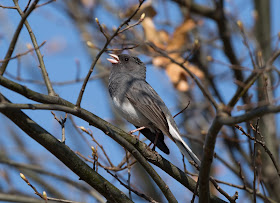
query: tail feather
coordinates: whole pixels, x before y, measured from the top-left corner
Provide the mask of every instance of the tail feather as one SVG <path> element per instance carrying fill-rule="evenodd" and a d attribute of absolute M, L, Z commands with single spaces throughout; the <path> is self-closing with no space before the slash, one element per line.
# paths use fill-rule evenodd
<path fill-rule="evenodd" d="M 200 166 L 201 162 L 198 158 L 192 151 L 189 147 L 183 140 L 181 141 L 175 140 L 176 145 L 177 145 L 184 156 L 190 156 L 193 161 L 199 166 Z"/>
<path fill-rule="evenodd" d="M 167 118 L 167 120 L 169 128 L 169 132 L 173 139 L 174 139 L 175 143 L 178 147 L 183 155 L 186 156 L 190 156 L 191 159 L 199 166 L 201 165 L 201 161 L 198 158 L 193 152 L 190 148 L 184 141 L 180 135 L 177 129 L 171 123 Z"/>

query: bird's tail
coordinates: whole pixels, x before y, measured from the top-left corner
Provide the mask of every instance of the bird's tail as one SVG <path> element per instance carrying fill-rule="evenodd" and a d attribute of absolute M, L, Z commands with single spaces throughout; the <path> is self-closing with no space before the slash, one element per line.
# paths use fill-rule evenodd
<path fill-rule="evenodd" d="M 187 157 L 188 155 L 200 168 L 201 162 L 198 158 L 190 148 L 184 141 L 180 135 L 177 129 L 168 121 L 169 131 L 173 139 L 183 155 Z"/>
<path fill-rule="evenodd" d="M 177 140 L 175 139 L 176 146 L 177 145 L 184 156 L 188 156 L 186 155 L 190 156 L 193 161 L 200 167 L 201 162 L 198 158 L 193 152 L 188 145 L 184 142 L 180 136 L 181 139 L 179 140 Z"/>

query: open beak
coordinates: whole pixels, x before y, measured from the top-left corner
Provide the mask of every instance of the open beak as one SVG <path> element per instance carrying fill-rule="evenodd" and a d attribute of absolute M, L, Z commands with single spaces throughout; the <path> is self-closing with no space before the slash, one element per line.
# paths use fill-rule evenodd
<path fill-rule="evenodd" d="M 107 60 L 113 64 L 115 64 L 119 63 L 119 57 L 117 55 L 113 54 L 108 54 L 113 58 L 107 58 Z"/>

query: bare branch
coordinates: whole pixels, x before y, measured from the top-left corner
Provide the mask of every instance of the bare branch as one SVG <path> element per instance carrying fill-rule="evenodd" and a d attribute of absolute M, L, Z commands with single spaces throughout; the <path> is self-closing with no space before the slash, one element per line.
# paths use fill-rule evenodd
<path fill-rule="evenodd" d="M 46 42 L 45 40 L 43 43 L 36 48 L 34 48 L 30 49 L 25 52 L 17 54 L 16 55 L 16 56 L 6 59 L 2 60 L 0 60 L 0 63 L 3 63 L 7 61 L 19 58 L 22 56 L 26 55 L 31 52 L 35 50 L 36 49 L 38 49 L 42 47 Z"/>

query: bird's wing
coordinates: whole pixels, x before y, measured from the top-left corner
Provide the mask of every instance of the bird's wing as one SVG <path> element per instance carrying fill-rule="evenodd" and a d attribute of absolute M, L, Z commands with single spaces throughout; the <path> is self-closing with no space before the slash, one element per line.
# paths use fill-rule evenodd
<path fill-rule="evenodd" d="M 145 81 L 139 80 L 141 81 L 136 81 L 132 83 L 128 90 L 126 94 L 127 99 L 131 102 L 133 106 L 139 110 L 145 117 L 149 119 L 151 123 L 159 129 L 165 134 L 167 135 L 174 141 L 172 137 L 169 136 L 169 129 L 165 114 L 162 110 L 162 106 L 166 107 L 165 106 L 165 105 L 153 88 L 147 83 Z"/>

